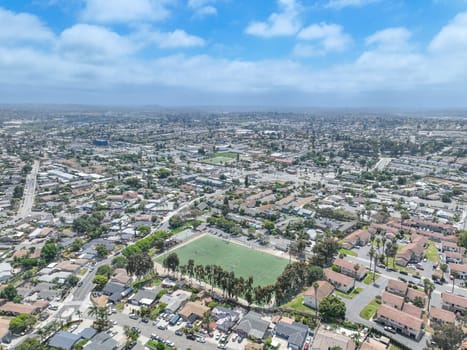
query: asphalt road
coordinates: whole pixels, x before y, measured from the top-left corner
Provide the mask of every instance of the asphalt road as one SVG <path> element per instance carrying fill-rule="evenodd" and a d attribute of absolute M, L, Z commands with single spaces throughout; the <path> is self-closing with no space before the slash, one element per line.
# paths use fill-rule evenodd
<path fill-rule="evenodd" d="M 199 343 L 199 342 L 187 339 L 184 335 L 180 336 L 175 335 L 175 330 L 183 326 L 169 326 L 169 330 L 161 330 L 156 327 L 158 326 L 153 325 L 151 321 L 147 323 L 143 323 L 140 319 L 136 320 L 131 319 L 127 314 L 118 313 L 110 316 L 110 320 L 116 321 L 118 326 L 122 327 L 126 326 L 133 327 L 133 326 L 137 327 L 141 330 L 141 334 L 138 340 L 138 347 L 133 348 L 136 350 L 144 349 L 144 345 L 153 333 L 167 340 L 173 341 L 175 343 L 175 347 L 182 350 L 190 348 L 194 350 L 213 350 L 217 348 L 217 342 L 212 338 L 206 338 L 206 343 Z M 229 349 L 238 349 L 240 344 L 235 343 L 237 347 L 226 347 Z"/>
<path fill-rule="evenodd" d="M 32 167 L 31 173 L 27 175 L 25 184 L 24 189 L 23 198 L 21 202 L 20 207 L 18 211 L 17 217 L 22 219 L 26 217 L 31 214 L 32 207 L 34 203 L 35 192 L 37 175 L 39 170 L 39 161 L 35 160 Z"/>

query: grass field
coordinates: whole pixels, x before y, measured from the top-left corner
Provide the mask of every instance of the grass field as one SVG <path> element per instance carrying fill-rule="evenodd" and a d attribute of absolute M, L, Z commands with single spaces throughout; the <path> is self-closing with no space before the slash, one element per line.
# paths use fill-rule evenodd
<path fill-rule="evenodd" d="M 370 285 L 372 282 L 373 284 L 373 275 L 375 275 L 375 282 L 380 276 L 379 274 L 375 274 L 372 272 L 367 273 L 367 274 L 363 280 L 363 283 Z"/>
<path fill-rule="evenodd" d="M 430 241 L 427 248 L 426 247 L 425 254 L 426 258 L 431 261 L 437 263 L 441 262 L 440 261 L 439 253 L 436 247 L 434 242 Z"/>
<path fill-rule="evenodd" d="M 378 309 L 380 305 L 380 304 L 377 303 L 376 300 L 372 300 L 368 305 L 366 305 L 360 313 L 360 316 L 365 319 L 368 320 L 372 318 L 374 316 Z"/>
<path fill-rule="evenodd" d="M 234 271 L 237 276 L 242 276 L 247 279 L 250 276 L 254 276 L 254 285 L 265 285 L 274 284 L 277 278 L 282 272 L 288 263 L 288 260 L 274 256 L 270 254 L 252 249 L 230 242 L 221 239 L 206 235 L 172 251 L 178 254 L 180 265 L 186 264 L 189 259 L 194 259 L 195 265 L 199 264 L 204 265 L 213 264 L 221 266 L 225 270 Z M 156 262 L 161 264 L 164 259 L 166 254 L 156 258 Z"/>
<path fill-rule="evenodd" d="M 345 254 L 349 256 L 353 256 L 355 257 L 359 255 L 354 251 L 348 249 L 342 248 L 339 250 L 340 255 L 341 254 Z"/>
<path fill-rule="evenodd" d="M 346 293 L 336 290 L 335 289 L 335 294 L 343 298 L 350 299 L 352 299 L 357 295 L 364 289 L 359 287 L 358 288 L 354 288 L 350 293 Z"/>
<path fill-rule="evenodd" d="M 304 299 L 304 295 L 300 295 L 294 299 L 286 304 L 282 305 L 282 307 L 287 308 L 293 309 L 293 310 L 306 313 L 315 313 L 314 309 L 311 308 L 303 304 Z"/>
<path fill-rule="evenodd" d="M 206 163 L 216 164 L 229 163 L 235 161 L 237 157 L 237 154 L 233 152 L 221 152 L 219 153 L 215 153 L 210 155 L 208 159 L 205 160 Z"/>

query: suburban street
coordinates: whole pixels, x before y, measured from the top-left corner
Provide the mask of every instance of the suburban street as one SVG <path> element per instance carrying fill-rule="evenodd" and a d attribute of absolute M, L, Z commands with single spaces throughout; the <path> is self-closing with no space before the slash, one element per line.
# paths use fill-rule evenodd
<path fill-rule="evenodd" d="M 35 160 L 32 166 L 31 173 L 27 175 L 26 180 L 24 187 L 24 191 L 22 200 L 17 214 L 17 218 L 22 219 L 26 218 L 27 216 L 31 214 L 32 207 L 34 203 L 36 184 L 37 175 L 39 170 L 39 161 Z"/>

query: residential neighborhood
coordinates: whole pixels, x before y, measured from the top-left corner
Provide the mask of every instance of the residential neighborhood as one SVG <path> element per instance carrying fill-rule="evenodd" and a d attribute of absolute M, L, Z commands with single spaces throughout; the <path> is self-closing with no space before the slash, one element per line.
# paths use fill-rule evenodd
<path fill-rule="evenodd" d="M 114 110 L 104 113 L 90 109 L 57 111 L 0 113 L 0 315 L 0 337 L 3 349 L 109 349 L 326 349 L 460 349 L 465 339 L 467 233 L 465 120 L 454 115 L 443 118 L 359 113 L 343 117 L 338 113 L 317 114 L 219 113 Z"/>

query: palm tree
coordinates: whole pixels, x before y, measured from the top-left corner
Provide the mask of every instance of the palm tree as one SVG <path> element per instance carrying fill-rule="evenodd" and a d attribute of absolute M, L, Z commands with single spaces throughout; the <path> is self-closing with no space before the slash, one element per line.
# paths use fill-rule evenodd
<path fill-rule="evenodd" d="M 444 264 L 440 264 L 440 266 L 439 266 L 443 274 L 442 276 L 444 280 L 445 273 L 446 273 L 448 269 L 448 265 L 443 263 Z"/>
<path fill-rule="evenodd" d="M 202 322 L 205 326 L 209 334 L 210 331 L 210 325 L 214 318 L 213 318 L 212 314 L 208 311 L 203 314 Z"/>
<path fill-rule="evenodd" d="M 315 300 L 316 314 L 316 318 L 318 318 L 319 309 L 317 295 L 318 297 L 318 293 L 319 283 L 315 281 L 313 284 Z"/>
<path fill-rule="evenodd" d="M 360 266 L 358 263 L 354 265 L 353 268 L 355 272 L 354 274 L 354 278 L 357 279 L 357 273 L 360 268 Z"/>
<path fill-rule="evenodd" d="M 79 320 L 81 320 L 82 313 L 78 308 L 76 311 L 76 314 Z"/>
<path fill-rule="evenodd" d="M 95 305 L 88 307 L 88 315 L 91 316 L 95 317 L 96 321 L 94 323 L 96 327 L 97 330 L 100 331 L 104 330 L 108 325 L 108 311 L 107 307 L 100 307 Z"/>
<path fill-rule="evenodd" d="M 451 270 L 452 287 L 452 293 L 454 293 L 455 283 L 455 281 L 458 275 L 457 271 L 453 270 Z"/>
<path fill-rule="evenodd" d="M 373 258 L 374 257 L 376 253 L 374 248 L 373 245 L 372 245 L 369 251 L 370 261 L 370 265 L 369 269 L 371 273 Z"/>
<path fill-rule="evenodd" d="M 430 304 L 433 291 L 435 290 L 435 286 L 429 279 L 425 278 L 424 281 L 424 291 L 428 298 L 427 309 L 428 314 L 430 309 Z"/>
<path fill-rule="evenodd" d="M 374 256 L 373 276 L 373 283 L 375 282 L 376 270 L 377 262 L 378 258 L 378 254 L 376 252 Z"/>

